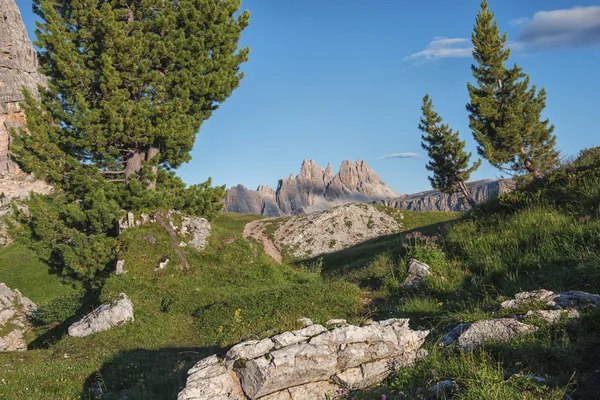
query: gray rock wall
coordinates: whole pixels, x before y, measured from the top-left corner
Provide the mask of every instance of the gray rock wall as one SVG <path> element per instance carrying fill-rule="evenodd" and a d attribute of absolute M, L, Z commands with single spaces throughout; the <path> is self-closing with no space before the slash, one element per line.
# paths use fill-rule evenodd
<path fill-rule="evenodd" d="M 331 207 L 350 203 L 370 202 L 399 196 L 391 190 L 371 168 L 362 159 L 356 162 L 348 161 L 343 162 L 338 173 L 334 175 L 331 164 L 324 168 L 319 166 L 312 160 L 304 160 L 300 172 L 297 176 L 291 175 L 287 178 L 279 179 L 276 191 L 265 185 L 260 185 L 256 191 L 250 190 L 241 185 L 229 188 L 224 211 L 256 214 L 274 217 L 326 210 Z"/>
<path fill-rule="evenodd" d="M 23 87 L 27 88 L 34 96 L 38 95 L 37 85 L 46 83 L 45 77 L 37 72 L 37 55 L 30 41 L 18 7 L 13 0 L 0 0 L 0 175 L 11 175 L 19 171 L 16 165 L 9 157 L 10 137 L 9 131 L 11 127 L 17 128 L 23 126 L 25 117 L 19 105 L 24 99 L 22 92 Z"/>
<path fill-rule="evenodd" d="M 450 195 L 436 191 L 428 191 L 420 193 L 402 196 L 392 199 L 381 200 L 379 204 L 394 208 L 416 211 L 465 211 L 470 208 L 460 193 Z M 501 180 L 484 180 L 466 183 L 472 196 L 477 203 L 481 203 L 496 197 L 500 194 L 506 193 L 515 190 L 515 185 L 513 181 L 509 179 L 503 179 Z"/>

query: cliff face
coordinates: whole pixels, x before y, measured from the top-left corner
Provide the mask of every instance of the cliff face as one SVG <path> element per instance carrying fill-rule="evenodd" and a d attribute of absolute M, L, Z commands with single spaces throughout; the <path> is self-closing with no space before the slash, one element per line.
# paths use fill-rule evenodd
<path fill-rule="evenodd" d="M 399 196 L 398 198 L 381 200 L 379 203 L 389 207 L 397 208 L 416 211 L 466 211 L 469 207 L 463 197 L 459 193 L 450 195 L 433 190 L 414 194 Z M 515 185 L 513 181 L 509 179 L 501 180 L 484 180 L 466 183 L 474 200 L 478 203 L 484 202 L 489 199 L 494 198 L 501 194 L 515 190 Z"/>
<path fill-rule="evenodd" d="M 37 72 L 37 55 L 30 41 L 19 10 L 14 0 L 0 0 L 0 175 L 14 175 L 18 170 L 16 164 L 8 157 L 10 141 L 9 128 L 23 126 L 25 117 L 18 103 L 23 101 L 22 88 L 27 88 L 34 96 L 38 96 L 37 84 L 45 85 L 45 77 Z"/>
<path fill-rule="evenodd" d="M 297 214 L 324 210 L 334 206 L 350 203 L 369 202 L 400 196 L 386 186 L 377 174 L 369 167 L 365 161 L 359 160 L 355 163 L 351 161 L 343 161 L 338 174 L 334 175 L 330 164 L 325 168 L 319 166 L 312 160 L 304 160 L 300 172 L 296 177 L 292 174 L 287 178 L 279 179 L 276 191 L 266 186 L 261 185 L 256 191 L 246 189 L 241 185 L 229 189 L 224 211 L 258 214 L 269 216 L 293 215 Z"/>

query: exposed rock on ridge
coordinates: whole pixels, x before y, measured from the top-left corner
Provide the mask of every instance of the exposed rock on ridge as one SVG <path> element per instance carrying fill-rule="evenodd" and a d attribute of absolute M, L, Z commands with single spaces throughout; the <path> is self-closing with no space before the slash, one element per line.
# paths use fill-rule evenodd
<path fill-rule="evenodd" d="M 0 175 L 13 174 L 19 170 L 16 165 L 9 157 L 10 135 L 8 130 L 12 127 L 17 128 L 23 126 L 25 116 L 19 105 L 24 99 L 22 92 L 23 87 L 27 88 L 34 96 L 38 95 L 37 84 L 45 85 L 46 81 L 45 77 L 37 72 L 37 55 L 30 41 L 19 10 L 14 0 L 0 0 Z"/>
<path fill-rule="evenodd" d="M 309 400 L 335 398 L 338 391 L 363 389 L 384 379 L 396 368 L 411 366 L 420 356 L 420 348 L 429 332 L 411 330 L 408 325 L 409 319 L 390 319 L 384 321 L 368 323 L 364 326 L 344 325 L 331 330 L 316 324 L 261 340 L 254 340 L 240 343 L 231 348 L 223 359 L 214 355 L 200 361 L 190 370 L 186 386 L 179 394 L 178 400 L 200 400 L 229 399 L 244 400 L 248 399 L 277 400 Z"/>
<path fill-rule="evenodd" d="M 460 193 L 450 195 L 433 190 L 409 195 L 402 195 L 396 198 L 382 200 L 378 203 L 386 206 L 396 208 L 415 211 L 465 211 L 470 208 Z M 509 179 L 503 179 L 499 180 L 483 180 L 466 183 L 474 200 L 478 203 L 484 202 L 501 194 L 513 191 L 515 190 L 515 182 Z"/>
<path fill-rule="evenodd" d="M 291 175 L 280 180 L 275 191 L 269 187 L 261 185 L 256 191 L 246 189 L 241 185 L 229 189 L 225 205 L 225 211 L 273 216 L 293 215 L 324 210 L 334 206 L 352 203 L 376 201 L 389 198 L 398 197 L 364 161 L 360 160 L 356 162 L 344 161 L 341 166 L 338 174 L 333 175 L 333 167 L 329 164 L 325 169 L 317 164 L 312 160 L 305 159 L 297 176 Z"/>

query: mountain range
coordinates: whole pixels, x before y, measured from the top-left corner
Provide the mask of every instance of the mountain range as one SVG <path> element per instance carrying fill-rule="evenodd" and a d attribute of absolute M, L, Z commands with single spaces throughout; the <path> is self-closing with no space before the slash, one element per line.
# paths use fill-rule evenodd
<path fill-rule="evenodd" d="M 225 203 L 225 211 L 269 216 L 274 217 L 319 211 L 343 204 L 354 203 L 373 202 L 392 207 L 420 211 L 432 210 L 447 211 L 464 211 L 468 208 L 459 194 L 448 195 L 433 190 L 410 195 L 396 193 L 384 183 L 376 172 L 372 170 L 364 160 L 350 161 L 343 161 L 338 172 L 334 175 L 331 163 L 325 168 L 317 165 L 313 160 L 304 159 L 299 175 L 290 174 L 288 178 L 280 179 L 275 190 L 266 185 L 259 185 L 255 191 L 240 185 L 230 188 Z M 485 180 L 467 183 L 476 202 L 481 202 L 505 192 L 513 190 L 514 186 L 510 180 Z"/>

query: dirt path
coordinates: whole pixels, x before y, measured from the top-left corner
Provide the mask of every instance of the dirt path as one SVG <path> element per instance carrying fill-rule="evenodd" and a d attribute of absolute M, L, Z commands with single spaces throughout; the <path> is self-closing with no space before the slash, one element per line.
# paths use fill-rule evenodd
<path fill-rule="evenodd" d="M 282 256 L 279 250 L 275 244 L 264 234 L 263 229 L 258 223 L 265 220 L 257 220 L 249 223 L 245 227 L 243 233 L 243 237 L 246 238 L 251 237 L 259 242 L 263 246 L 265 253 L 274 259 L 279 263 L 282 263 Z"/>

